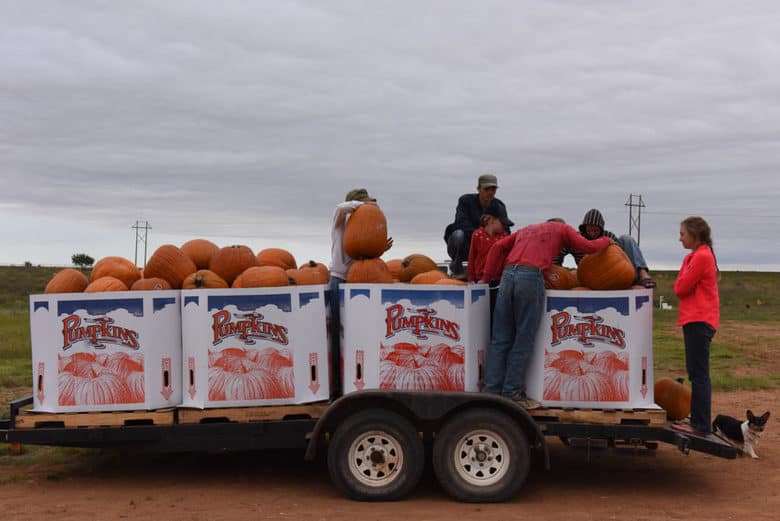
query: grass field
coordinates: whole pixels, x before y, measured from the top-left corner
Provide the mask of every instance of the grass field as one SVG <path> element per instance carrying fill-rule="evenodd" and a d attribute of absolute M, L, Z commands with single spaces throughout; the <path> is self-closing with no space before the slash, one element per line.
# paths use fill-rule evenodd
<path fill-rule="evenodd" d="M 724 272 L 720 282 L 722 325 L 712 345 L 711 368 L 714 388 L 718 390 L 780 388 L 780 290 L 780 273 L 736 272 Z M 28 294 L 41 293 L 57 268 L 21 267 L 0 267 L 0 416 L 7 415 L 6 406 L 9 392 L 28 394 L 31 383 L 31 352 L 30 348 Z M 680 329 L 675 326 L 677 301 L 671 289 L 677 272 L 655 272 L 654 276 L 658 284 L 654 294 L 654 353 L 656 378 L 664 376 L 685 376 L 683 343 Z M 674 307 L 671 311 L 658 309 L 658 301 L 661 296 Z"/>

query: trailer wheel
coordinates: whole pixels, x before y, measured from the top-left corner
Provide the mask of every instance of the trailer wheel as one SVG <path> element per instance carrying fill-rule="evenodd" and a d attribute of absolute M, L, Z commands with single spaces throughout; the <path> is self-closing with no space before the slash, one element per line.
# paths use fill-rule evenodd
<path fill-rule="evenodd" d="M 471 410 L 454 417 L 437 433 L 433 451 L 433 463 L 436 476 L 444 490 L 455 499 L 467 502 L 493 502 L 504 501 L 514 496 L 524 483 L 530 468 L 530 449 L 525 434 L 516 421 L 501 412 L 490 410 Z"/>
<path fill-rule="evenodd" d="M 328 466 L 331 479 L 337 487 L 352 499 L 364 501 L 386 501 L 400 499 L 410 493 L 420 480 L 424 466 L 424 450 L 422 441 L 413 424 L 405 418 L 394 412 L 380 409 L 370 409 L 348 417 L 336 430 L 328 450 Z"/>

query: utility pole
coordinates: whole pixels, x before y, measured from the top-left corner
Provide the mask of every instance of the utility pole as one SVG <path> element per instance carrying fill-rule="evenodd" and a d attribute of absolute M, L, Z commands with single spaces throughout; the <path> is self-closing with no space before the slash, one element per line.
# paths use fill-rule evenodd
<path fill-rule="evenodd" d="M 637 244 L 640 244 L 641 230 L 641 212 L 645 205 L 640 194 L 630 194 L 628 202 L 624 205 L 629 207 L 629 235 L 633 237 L 633 229 L 636 228 L 637 235 L 636 238 Z M 636 217 L 634 214 L 634 208 L 637 208 Z"/>
<path fill-rule="evenodd" d="M 145 267 L 147 256 L 147 241 L 148 231 L 151 230 L 148 221 L 136 221 L 134 225 L 130 227 L 135 230 L 136 239 L 135 242 L 135 263 L 138 267 L 138 255 L 139 243 L 143 242 L 143 253 L 144 267 Z"/>

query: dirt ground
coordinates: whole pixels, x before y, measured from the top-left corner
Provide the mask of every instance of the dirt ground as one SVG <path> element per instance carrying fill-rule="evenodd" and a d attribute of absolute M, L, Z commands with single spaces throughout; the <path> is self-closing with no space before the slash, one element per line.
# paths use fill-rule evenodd
<path fill-rule="evenodd" d="M 48 461 L 21 468 L 14 465 L 0 466 L 0 510 L 3 518 L 21 521 L 55 518 L 61 521 L 75 520 L 154 519 L 198 521 L 244 519 L 375 520 L 412 518 L 416 521 L 464 519 L 473 520 L 543 519 L 548 520 L 648 520 L 687 519 L 756 521 L 780 518 L 780 410 L 775 409 L 757 451 L 761 459 L 742 458 L 727 460 L 698 453 L 684 455 L 670 445 L 662 444 L 653 455 L 607 451 L 592 453 L 589 462 L 586 451 L 568 448 L 550 439 L 552 470 L 535 467 L 520 494 L 511 503 L 478 505 L 454 502 L 444 495 L 429 469 L 417 491 L 406 500 L 393 503 L 359 503 L 344 498 L 331 485 L 323 459 L 313 464 L 302 462 L 302 453 L 295 451 L 233 455 L 132 455 L 80 453 L 66 456 L 64 461 Z M 774 407 L 780 395 L 777 391 L 716 393 L 712 411 L 742 417 L 747 407 L 758 413 Z"/>

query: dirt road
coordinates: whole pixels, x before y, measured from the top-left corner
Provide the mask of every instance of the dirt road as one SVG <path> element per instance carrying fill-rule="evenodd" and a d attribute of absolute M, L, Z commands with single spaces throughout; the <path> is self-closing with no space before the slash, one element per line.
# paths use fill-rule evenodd
<path fill-rule="evenodd" d="M 446 498 L 428 469 L 420 487 L 409 499 L 394 503 L 360 503 L 345 499 L 331 486 L 323 460 L 313 464 L 304 463 L 300 451 L 237 455 L 211 454 L 166 456 L 83 453 L 64 457 L 64 461 L 46 461 L 21 467 L 11 464 L 0 467 L 0 508 L 4 518 L 20 521 L 45 519 L 70 520 L 156 519 L 169 520 L 295 519 L 316 520 L 432 520 L 436 521 L 533 519 L 556 520 L 653 520 L 684 519 L 757 521 L 778 519 L 780 515 L 780 448 L 780 410 L 775 410 L 758 450 L 761 459 L 726 460 L 697 453 L 687 456 L 664 444 L 653 455 L 619 454 L 612 451 L 592 453 L 589 463 L 585 451 L 571 449 L 551 440 L 552 471 L 534 468 L 525 487 L 512 502 L 492 505 L 461 504 Z M 775 406 L 780 396 L 776 391 L 716 393 L 713 411 L 743 417 L 746 407 L 760 413 Z"/>

